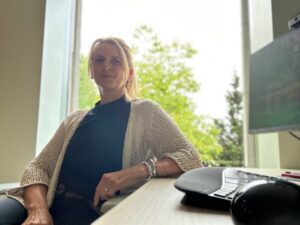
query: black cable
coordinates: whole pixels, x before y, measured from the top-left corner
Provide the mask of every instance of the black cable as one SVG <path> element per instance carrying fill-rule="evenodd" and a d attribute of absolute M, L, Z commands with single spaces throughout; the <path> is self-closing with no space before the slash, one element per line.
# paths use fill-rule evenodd
<path fill-rule="evenodd" d="M 289 134 L 293 136 L 295 138 L 299 140 L 300 140 L 300 137 L 299 137 L 292 132 L 289 132 Z"/>

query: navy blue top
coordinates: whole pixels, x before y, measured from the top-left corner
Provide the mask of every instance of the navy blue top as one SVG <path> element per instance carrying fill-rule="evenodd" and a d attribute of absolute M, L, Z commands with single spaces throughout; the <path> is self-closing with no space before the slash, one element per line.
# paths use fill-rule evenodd
<path fill-rule="evenodd" d="M 117 171 L 122 169 L 122 161 L 124 142 L 130 111 L 130 103 L 123 96 L 121 98 L 112 102 L 102 105 L 98 103 L 88 112 L 79 125 L 69 143 L 62 166 L 59 181 L 88 199 L 93 200 L 96 188 L 103 174 L 105 173 Z"/>

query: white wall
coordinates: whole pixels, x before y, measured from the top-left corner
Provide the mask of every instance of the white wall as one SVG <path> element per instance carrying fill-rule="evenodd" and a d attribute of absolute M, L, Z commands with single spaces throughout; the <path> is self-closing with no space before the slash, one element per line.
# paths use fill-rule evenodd
<path fill-rule="evenodd" d="M 25 166 L 35 155 L 35 149 L 37 129 L 37 119 L 38 115 L 40 80 L 42 56 L 43 37 L 45 9 L 45 1 L 39 0 L 28 0 L 24 1 L 14 0 L 1 0 L 0 5 L 0 103 L 0 182 L 13 182 L 18 181 Z"/>
<path fill-rule="evenodd" d="M 249 0 L 250 15 L 251 51 L 252 53 L 271 42 L 275 38 L 282 34 L 286 33 L 288 30 L 288 25 L 287 25 L 289 18 L 299 12 L 300 12 L 300 1 L 296 0 L 284 0 L 286 1 L 278 0 Z M 254 139 L 254 143 L 256 154 L 256 167 L 273 168 L 295 168 L 300 169 L 300 142 L 291 136 L 286 132 L 282 132 L 278 133 L 274 133 L 255 135 Z M 297 134 L 300 135 L 299 131 Z"/>
<path fill-rule="evenodd" d="M 69 75 L 71 70 L 73 50 L 76 4 L 80 0 L 51 0 L 47 1 L 37 0 L 5 0 L 0 2 L 0 100 L 1 105 L 0 112 L 0 182 L 15 182 L 19 181 L 24 168 L 47 143 L 63 118 L 65 118 L 68 111 L 69 87 Z"/>

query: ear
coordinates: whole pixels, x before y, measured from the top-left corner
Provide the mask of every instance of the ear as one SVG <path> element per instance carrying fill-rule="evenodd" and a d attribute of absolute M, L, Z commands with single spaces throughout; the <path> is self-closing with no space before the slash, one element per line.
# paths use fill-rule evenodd
<path fill-rule="evenodd" d="M 134 69 L 130 68 L 129 71 L 128 81 L 132 80 L 132 79 L 134 76 Z"/>

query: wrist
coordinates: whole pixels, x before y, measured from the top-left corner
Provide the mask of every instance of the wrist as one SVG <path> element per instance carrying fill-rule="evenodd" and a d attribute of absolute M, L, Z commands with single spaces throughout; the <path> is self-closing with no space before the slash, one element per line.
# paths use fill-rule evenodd
<path fill-rule="evenodd" d="M 148 171 L 144 164 L 138 164 L 137 166 L 136 164 L 135 176 L 138 180 L 142 180 L 147 178 L 149 176 Z"/>
<path fill-rule="evenodd" d="M 25 207 L 29 213 L 31 211 L 44 210 L 48 210 L 48 207 L 46 205 L 42 204 L 36 204 L 30 203 L 28 204 L 29 203 L 25 204 Z"/>
<path fill-rule="evenodd" d="M 147 171 L 148 177 L 147 175 L 147 180 L 149 180 L 153 177 L 156 178 L 158 177 L 158 173 L 156 167 L 155 161 L 153 159 L 149 159 L 147 160 L 142 162 L 142 163 L 145 167 Z"/>

